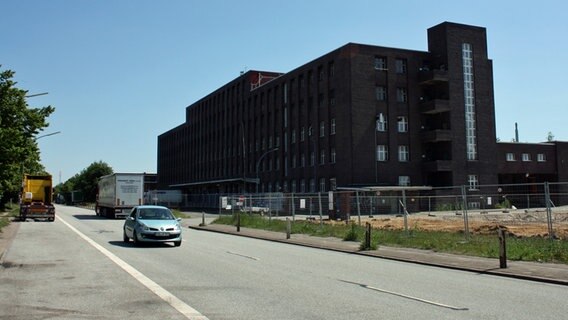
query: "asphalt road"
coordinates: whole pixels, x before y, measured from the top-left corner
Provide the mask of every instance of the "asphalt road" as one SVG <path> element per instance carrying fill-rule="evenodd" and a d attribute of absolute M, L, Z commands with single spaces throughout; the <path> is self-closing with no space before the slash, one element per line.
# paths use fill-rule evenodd
<path fill-rule="evenodd" d="M 567 287 L 423 266 L 221 234 L 184 229 L 184 243 L 177 248 L 169 244 L 138 247 L 122 242 L 122 221 L 96 217 L 93 211 L 59 205 L 55 223 L 29 221 L 22 223 L 11 247 L 5 255 L 0 274 L 0 319 L 316 319 L 564 319 L 568 313 Z"/>

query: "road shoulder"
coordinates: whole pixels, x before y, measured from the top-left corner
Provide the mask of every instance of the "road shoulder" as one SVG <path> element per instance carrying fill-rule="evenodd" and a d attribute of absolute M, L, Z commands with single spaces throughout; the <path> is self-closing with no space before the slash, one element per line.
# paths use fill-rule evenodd
<path fill-rule="evenodd" d="M 19 229 L 19 224 L 13 221 L 5 227 L 0 231 L 0 265 L 2 264 L 5 255 L 9 249 Z"/>

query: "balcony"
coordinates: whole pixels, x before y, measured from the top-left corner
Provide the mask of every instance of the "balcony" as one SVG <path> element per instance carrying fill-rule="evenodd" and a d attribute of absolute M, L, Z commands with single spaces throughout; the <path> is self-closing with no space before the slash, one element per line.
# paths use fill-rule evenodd
<path fill-rule="evenodd" d="M 452 141 L 452 135 L 450 130 L 446 130 L 439 129 L 435 130 L 425 131 L 421 133 L 422 142 L 427 143 L 443 142 Z"/>
<path fill-rule="evenodd" d="M 431 69 L 421 68 L 418 73 L 418 80 L 421 85 L 432 85 L 443 82 L 448 82 L 449 80 L 448 74 L 447 70 L 443 69 Z"/>
<path fill-rule="evenodd" d="M 434 99 L 432 100 L 424 100 L 421 104 L 421 109 L 423 114 L 435 114 L 439 113 L 448 112 L 450 111 L 449 100 L 443 99 Z"/>
<path fill-rule="evenodd" d="M 447 172 L 452 171 L 451 165 L 452 161 L 450 160 L 436 160 L 432 161 L 428 161 L 423 163 L 423 168 L 425 172 Z"/>

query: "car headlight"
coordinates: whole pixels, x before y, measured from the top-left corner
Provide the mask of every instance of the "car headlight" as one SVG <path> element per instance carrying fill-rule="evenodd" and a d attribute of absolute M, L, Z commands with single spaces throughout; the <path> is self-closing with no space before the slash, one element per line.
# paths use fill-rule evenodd
<path fill-rule="evenodd" d="M 140 229 L 144 231 L 148 231 L 150 230 L 149 227 L 142 223 L 139 224 Z"/>
<path fill-rule="evenodd" d="M 181 231 L 181 227 L 180 224 L 176 224 L 174 227 L 174 231 Z"/>

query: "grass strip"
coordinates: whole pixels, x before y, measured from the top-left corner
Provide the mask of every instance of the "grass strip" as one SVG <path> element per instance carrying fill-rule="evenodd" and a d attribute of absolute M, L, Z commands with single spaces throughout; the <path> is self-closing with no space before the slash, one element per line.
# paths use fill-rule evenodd
<path fill-rule="evenodd" d="M 381 245 L 429 250 L 440 252 L 492 258 L 499 258 L 499 244 L 497 234 L 491 235 L 472 234 L 466 242 L 463 233 L 437 232 L 414 229 L 408 231 L 400 230 L 373 229 L 371 243 L 373 248 Z M 527 237 L 523 238 L 507 237 L 507 256 L 508 260 L 561 263 L 568 264 L 568 241 L 536 237 Z M 335 237 L 350 241 L 363 241 L 366 228 L 355 225 L 321 223 L 317 221 L 295 220 L 291 225 L 291 233 L 323 237 Z M 278 232 L 286 232 L 286 222 L 278 219 L 270 219 L 256 215 L 241 214 L 241 226 Z M 218 217 L 213 223 L 231 225 L 236 225 L 236 215 Z"/>

